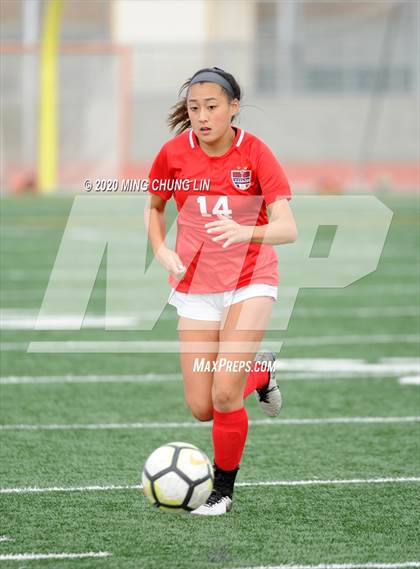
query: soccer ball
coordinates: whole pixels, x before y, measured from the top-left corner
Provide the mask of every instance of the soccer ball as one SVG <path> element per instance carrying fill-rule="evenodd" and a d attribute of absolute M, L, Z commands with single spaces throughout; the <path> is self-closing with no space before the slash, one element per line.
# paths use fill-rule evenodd
<path fill-rule="evenodd" d="M 180 442 L 171 442 L 158 448 L 147 458 L 142 474 L 143 493 L 153 505 L 163 510 L 171 512 L 189 512 L 204 504 L 212 491 L 214 478 L 213 468 L 209 459 L 201 450 L 192 444 Z"/>

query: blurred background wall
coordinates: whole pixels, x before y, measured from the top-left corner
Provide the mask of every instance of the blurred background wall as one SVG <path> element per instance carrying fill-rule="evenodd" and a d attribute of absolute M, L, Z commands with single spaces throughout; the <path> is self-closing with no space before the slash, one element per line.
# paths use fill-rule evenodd
<path fill-rule="evenodd" d="M 180 85 L 200 67 L 219 66 L 233 73 L 244 89 L 244 99 L 238 123 L 267 142 L 285 166 L 295 189 L 327 191 L 387 189 L 392 190 L 415 190 L 418 186 L 419 130 L 419 3 L 408 0 L 390 1 L 354 1 L 175 0 L 62 0 L 57 33 L 58 41 L 57 78 L 57 191 L 81 191 L 83 178 L 143 176 L 161 145 L 171 136 L 165 122 L 170 107 L 176 102 Z M 1 0 L 1 186 L 4 191 L 39 186 L 40 78 L 42 63 L 40 44 L 45 40 L 47 4 L 58 0 Z"/>

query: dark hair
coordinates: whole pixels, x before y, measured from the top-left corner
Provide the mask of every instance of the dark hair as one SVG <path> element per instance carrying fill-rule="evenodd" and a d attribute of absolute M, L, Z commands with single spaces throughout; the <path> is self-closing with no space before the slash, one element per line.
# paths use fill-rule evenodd
<path fill-rule="evenodd" d="M 190 128 L 191 124 L 188 115 L 186 93 L 183 95 L 184 91 L 188 91 L 191 82 L 199 73 L 209 71 L 216 72 L 226 80 L 228 81 L 232 88 L 234 96 L 221 85 L 221 88 L 228 98 L 229 101 L 236 99 L 241 100 L 241 89 L 235 78 L 229 73 L 217 67 L 212 68 L 205 68 L 198 71 L 182 85 L 179 91 L 179 97 L 184 96 L 172 108 L 167 121 L 171 130 L 176 129 L 176 134 L 179 134 Z"/>

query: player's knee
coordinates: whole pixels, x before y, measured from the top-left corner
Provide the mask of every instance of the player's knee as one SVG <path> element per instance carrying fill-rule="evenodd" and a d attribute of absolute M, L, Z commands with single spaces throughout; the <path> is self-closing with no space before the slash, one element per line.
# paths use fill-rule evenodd
<path fill-rule="evenodd" d="M 213 404 L 218 410 L 223 411 L 229 411 L 232 409 L 237 407 L 238 403 L 238 394 L 234 393 L 233 390 L 227 387 L 219 387 L 214 389 L 213 394 Z"/>
<path fill-rule="evenodd" d="M 213 409 L 208 407 L 201 404 L 192 403 L 188 403 L 189 408 L 193 416 L 199 421 L 204 422 L 213 420 Z"/>
<path fill-rule="evenodd" d="M 213 420 L 213 412 L 212 410 L 200 409 L 195 409 L 191 411 L 193 415 L 198 421 L 205 422 Z"/>

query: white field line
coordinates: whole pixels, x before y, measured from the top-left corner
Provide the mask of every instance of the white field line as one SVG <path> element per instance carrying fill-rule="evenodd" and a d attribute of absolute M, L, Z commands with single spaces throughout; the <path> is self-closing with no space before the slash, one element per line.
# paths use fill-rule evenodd
<path fill-rule="evenodd" d="M 288 487 L 300 486 L 349 485 L 391 484 L 408 483 L 416 483 L 420 482 L 420 477 L 376 477 L 378 478 L 352 479 L 332 479 L 322 480 L 318 479 L 300 480 L 282 480 L 274 481 L 242 482 L 236 483 L 235 487 L 242 487 L 247 488 L 264 486 L 269 487 L 283 486 Z M 103 485 L 75 486 L 31 487 L 0 488 L 0 494 L 21 494 L 67 492 L 112 491 L 142 490 L 142 484 L 135 485 Z"/>
<path fill-rule="evenodd" d="M 76 315 L 61 315 L 46 317 L 41 320 L 38 324 L 36 315 L 28 317 L 21 315 L 19 316 L 16 315 L 12 316 L 0 316 L 0 329 L 5 330 L 35 330 L 35 326 L 40 324 L 42 329 L 53 330 L 78 330 L 80 325 L 80 318 Z M 82 329 L 95 329 L 102 330 L 106 327 L 117 327 L 123 329 L 129 329 L 143 324 L 150 321 L 154 322 L 160 316 L 155 313 L 152 321 L 147 318 L 126 317 L 122 316 L 118 317 L 106 317 L 102 315 L 94 315 L 86 316 L 83 320 Z"/>
<path fill-rule="evenodd" d="M 0 561 L 26 561 L 33 560 L 64 559 L 96 558 L 102 558 L 112 556 L 112 554 L 108 552 L 86 552 L 84 553 L 31 553 L 9 554 L 0 555 Z"/>
<path fill-rule="evenodd" d="M 80 316 L 69 314 L 58 314 L 44 317 L 38 321 L 38 310 L 31 310 L 23 309 L 10 308 L 0 310 L 0 329 L 7 330 L 35 330 L 37 326 L 49 330 L 78 330 L 80 327 Z M 121 329 L 129 329 L 149 323 L 154 324 L 157 319 L 170 320 L 172 316 L 166 313 L 162 314 L 164 306 L 159 310 L 155 311 L 149 310 L 142 311 L 141 317 L 124 315 L 116 316 L 107 316 L 103 314 L 96 314 L 86 315 L 82 320 L 82 329 L 95 329 L 102 330 L 106 327 L 113 327 Z M 406 316 L 412 316 L 407 313 Z"/>
<path fill-rule="evenodd" d="M 123 341 L 88 341 L 86 342 L 68 341 L 62 342 L 0 342 L 0 351 L 19 351 L 33 353 L 107 353 L 111 352 L 118 353 L 138 353 L 179 354 L 179 346 L 178 342 L 164 341 L 141 341 L 137 342 Z M 279 351 L 283 341 L 278 341 L 266 342 L 266 348 L 275 351 Z M 241 352 L 240 347 L 244 347 L 244 342 L 239 345 L 234 343 L 230 347 L 235 351 Z M 197 345 L 193 346 L 193 341 L 185 349 L 197 350 Z M 213 352 L 216 346 L 210 343 L 208 347 Z M 205 352 L 205 350 L 200 350 L 200 352 Z"/>
<path fill-rule="evenodd" d="M 411 284 L 403 283 L 391 283 L 387 284 L 368 284 L 362 285 L 358 284 L 350 285 L 346 287 L 340 287 L 304 288 L 314 295 L 322 297 L 325 295 L 332 296 L 348 294 L 374 295 L 376 298 L 379 294 L 383 295 L 390 294 L 398 296 L 412 294 L 418 295 L 420 285 L 415 283 Z M 16 296 L 20 301 L 22 298 L 29 299 L 33 297 L 37 299 L 42 298 L 45 293 L 45 288 L 26 288 L 18 289 L 14 286 L 9 288 L 3 286 L 1 291 L 2 295 L 9 297 Z M 295 298 L 295 287 L 282 286 L 281 291 L 282 295 L 289 295 Z M 94 292 L 99 296 L 105 297 L 106 293 L 105 288 Z M 22 271 L 22 280 L 28 281 L 25 271 Z M 127 290 L 125 294 L 134 296 L 136 292 Z M 8 272 L 5 268 L 2 273 L 3 277 L 3 282 L 6 280 L 4 275 Z M 48 276 L 47 272 L 44 276 Z"/>
<path fill-rule="evenodd" d="M 308 373 L 322 377 L 328 374 L 335 376 L 337 375 L 342 377 L 348 374 L 352 377 L 356 376 L 369 377 L 398 376 L 405 373 L 420 373 L 420 358 L 402 358 L 397 361 L 385 361 L 381 359 L 378 363 L 371 363 L 360 359 L 320 358 L 293 358 L 289 359 L 278 359 L 276 363 L 276 368 L 279 372 L 279 380 L 283 380 L 283 373 L 297 372 L 302 373 Z"/>
<path fill-rule="evenodd" d="M 383 334 L 366 335 L 355 335 L 333 336 L 329 336 L 284 338 L 284 343 L 288 346 L 304 347 L 309 346 L 334 345 L 357 345 L 363 342 L 374 344 L 383 344 L 404 342 L 407 343 L 420 343 L 420 335 L 416 334 L 397 334 L 393 335 Z"/>
<path fill-rule="evenodd" d="M 180 350 L 184 353 L 212 353 L 217 352 L 220 348 L 219 342 L 215 341 L 185 341 L 181 343 L 177 341 L 117 341 L 36 341 L 29 344 L 27 351 L 29 353 L 117 353 L 170 353 L 179 354 Z M 226 353 L 249 353 L 254 351 L 255 347 L 255 342 L 227 341 L 223 343 L 223 351 Z M 265 344 L 269 350 L 277 351 L 282 344 L 282 341 L 267 341 Z"/>
<path fill-rule="evenodd" d="M 394 284 L 374 285 L 352 286 L 340 288 L 305 289 L 310 291 L 311 296 L 319 299 L 345 295 L 348 298 L 371 296 L 379 297 L 380 294 L 384 299 L 388 295 L 401 297 L 401 295 L 414 295 L 418 296 L 420 287 L 419 285 L 401 284 L 398 283 Z M 13 288 L 2 287 L 1 296 L 3 300 L 8 302 L 17 301 L 21 303 L 24 301 L 32 301 L 39 304 L 45 293 L 45 289 L 18 289 L 14 286 Z M 287 287 L 283 287 L 281 292 L 283 297 L 288 297 L 295 298 L 295 293 Z M 94 291 L 97 298 L 106 298 L 106 290 L 102 289 Z M 127 297 L 138 295 L 137 291 L 124 291 Z M 27 307 L 28 311 L 34 307 Z"/>
<path fill-rule="evenodd" d="M 0 351 L 21 351 L 26 352 L 28 347 L 28 343 L 26 342 L 0 342 Z"/>
<path fill-rule="evenodd" d="M 39 270 L 30 268 L 22 269 L 8 269 L 3 278 L 9 282 L 26 282 L 31 281 L 32 283 L 43 282 L 51 276 L 53 266 L 44 270 Z M 389 262 L 389 266 L 377 269 L 377 275 L 384 279 L 391 279 L 394 277 L 404 278 L 405 277 L 417 277 L 419 273 L 418 268 L 411 263 L 400 263 L 394 267 Z M 90 278 L 90 274 L 83 271 L 55 270 L 56 277 L 62 279 L 63 282 L 79 284 L 83 286 L 86 278 Z M 112 279 L 116 282 L 126 283 L 131 281 L 133 288 L 139 283 L 139 273 L 136 271 L 125 271 L 119 273 L 118 278 Z M 341 269 L 340 272 L 343 276 L 353 276 L 350 273 L 351 267 L 349 270 Z M 151 273 L 156 272 L 156 276 L 161 283 L 161 272 L 150 269 Z M 107 277 L 101 275 L 96 282 L 106 282 Z M 39 253 L 39 249 L 37 247 L 33 250 Z M 24 244 L 28 249 L 28 243 Z M 132 260 L 127 260 L 128 264 Z M 25 252 L 29 251 L 26 248 Z"/>
<path fill-rule="evenodd" d="M 322 308 L 297 308 L 293 310 L 292 317 L 315 318 L 348 317 L 369 318 L 387 318 L 418 317 L 420 313 L 420 308 L 416 306 L 389 306 L 387 307 L 355 307 L 338 309 Z M 42 321 L 37 322 L 38 311 L 24 309 L 8 308 L 0 311 L 0 329 L 9 330 L 33 330 L 36 326 L 40 326 L 44 329 L 73 329 L 79 325 L 80 319 L 79 315 L 63 314 L 43 317 Z M 86 316 L 83 320 L 83 328 L 94 329 L 103 329 L 107 326 L 123 328 L 130 328 L 141 325 L 150 321 L 154 322 L 158 318 L 168 319 L 171 315 L 165 314 L 161 317 L 157 311 L 144 310 L 141 317 L 129 316 L 113 316 L 107 317 L 101 314 Z M 276 315 L 288 315 L 289 311 L 277 310 Z M 277 319 L 274 315 L 270 322 L 275 323 Z"/>
<path fill-rule="evenodd" d="M 420 358 L 418 357 L 384 357 L 379 360 L 383 363 L 399 363 L 404 362 L 402 363 L 414 362 L 418 362 L 420 366 Z"/>
<path fill-rule="evenodd" d="M 66 341 L 62 342 L 0 342 L 0 351 L 18 351 L 42 353 L 100 353 L 105 352 L 128 353 L 179 353 L 179 346 L 177 342 L 142 341 L 138 342 L 117 341 L 113 342 L 85 342 Z M 420 334 L 401 334 L 399 335 L 362 335 L 340 336 L 296 337 L 285 338 L 285 342 L 288 346 L 305 347 L 327 345 L 357 345 L 362 342 L 376 344 L 400 343 L 401 342 L 418 344 L 420 340 Z M 280 349 L 282 341 L 266 343 L 266 348 L 275 351 Z"/>
<path fill-rule="evenodd" d="M 0 543 L 5 542 L 15 541 L 13 539 L 13 538 L 6 536 L 0 536 Z"/>
<path fill-rule="evenodd" d="M 193 422 L 135 422 L 129 423 L 69 424 L 0 424 L 0 431 L 54 431 L 58 430 L 62 431 L 81 430 L 119 430 L 142 429 L 208 428 L 212 426 L 212 421 L 204 422 L 195 421 Z M 420 422 L 420 416 L 394 416 L 390 417 L 348 417 L 285 419 L 271 419 L 249 420 L 249 426 L 295 426 L 318 425 L 344 424 L 348 425 L 355 424 L 392 424 L 415 423 Z"/>
<path fill-rule="evenodd" d="M 156 353 L 174 353 L 179 354 L 179 341 L 35 341 L 28 344 L 27 352 L 32 353 Z M 420 340 L 420 334 L 399 334 L 393 335 L 379 334 L 377 335 L 363 335 L 292 337 L 283 339 L 287 347 L 297 347 L 345 345 L 357 345 L 361 343 L 379 344 L 408 343 L 418 344 Z M 194 353 L 198 351 L 203 354 L 207 349 L 212 352 L 217 347 L 214 342 L 208 342 L 197 347 L 197 342 L 183 342 L 183 352 Z M 230 342 L 224 351 L 229 352 L 247 352 L 251 347 L 252 343 L 248 346 L 246 342 Z M 283 341 L 269 341 L 265 343 L 267 348 L 277 352 Z M 11 349 L 11 343 L 7 347 Z"/>
<path fill-rule="evenodd" d="M 408 562 L 386 563 L 377 562 L 355 563 L 325 563 L 314 565 L 291 565 L 293 564 L 270 566 L 254 566 L 239 568 L 235 569 L 399 569 L 420 568 L 420 561 L 406 561 Z"/>
<path fill-rule="evenodd" d="M 348 373 L 375 374 L 391 374 L 398 375 L 402 373 L 420 372 L 420 358 L 409 358 L 406 360 L 402 358 L 398 361 L 387 361 L 381 360 L 377 363 L 371 363 L 360 359 L 306 358 L 297 358 L 281 359 L 276 360 L 276 370 L 288 372 L 294 371 L 305 372 L 316 372 L 320 373 L 331 372 L 335 373 L 340 372 Z"/>
<path fill-rule="evenodd" d="M 399 383 L 402 385 L 420 385 L 420 376 L 405 376 L 407 377 L 403 377 L 399 378 Z"/>
<path fill-rule="evenodd" d="M 114 383 L 136 383 L 140 384 L 170 382 L 183 380 L 180 374 L 150 374 L 144 375 L 100 376 L 96 375 L 80 376 L 74 376 L 70 375 L 62 376 L 6 376 L 0 379 L 0 385 L 20 385 L 24 384 L 28 385 L 63 384 L 91 384 Z M 286 381 L 313 380 L 346 380 L 376 378 L 385 379 L 395 379 L 395 373 L 390 373 L 380 374 L 375 372 L 371 373 L 349 372 L 339 371 L 335 372 L 329 371 L 324 372 L 306 372 L 284 373 L 278 378 L 281 382 Z"/>
<path fill-rule="evenodd" d="M 292 317 L 300 316 L 301 317 L 321 318 L 326 317 L 352 317 L 356 316 L 362 318 L 376 318 L 397 317 L 401 317 L 405 316 L 410 317 L 418 317 L 420 312 L 419 306 L 414 305 L 412 306 L 396 306 L 360 307 L 353 307 L 334 309 L 336 308 L 297 308 L 293 310 Z M 285 310 L 275 311 L 285 316 L 289 313 Z"/>
<path fill-rule="evenodd" d="M 385 259 L 386 263 L 375 272 L 383 278 L 396 276 L 403 277 L 418 276 L 419 272 L 417 266 L 411 261 L 394 264 L 391 259 Z M 53 269 L 52 265 L 43 269 L 34 268 L 30 267 L 26 268 L 17 268 L 7 267 L 7 272 L 8 280 L 21 281 L 21 280 L 42 281 L 49 277 Z M 55 273 L 58 277 L 68 282 L 82 282 L 85 276 L 90 277 L 90 274 L 86 271 L 81 270 L 77 271 L 65 270 L 61 270 L 57 269 Z M 137 271 L 127 269 L 119 273 L 119 277 L 126 280 L 131 279 L 135 284 L 138 280 L 139 276 Z M 25 241 L 21 243 L 25 248 L 25 253 L 31 250 L 30 243 Z M 20 252 L 18 251 L 3 248 L 4 254 L 15 254 Z M 343 267 L 340 272 L 344 275 L 350 274 L 351 268 Z M 38 253 L 40 250 L 38 245 L 32 249 Z M 94 236 L 92 241 L 98 241 Z M 99 280 L 106 280 L 105 276 Z M 83 241 L 88 240 L 84 236 Z M 122 239 L 121 244 L 126 243 Z M 128 259 L 127 264 L 131 261 Z M 81 245 L 83 243 L 81 238 Z"/>
<path fill-rule="evenodd" d="M 310 379 L 326 379 L 383 378 L 394 378 L 406 374 L 420 374 L 420 358 L 404 358 L 381 360 L 377 363 L 370 363 L 360 359 L 293 358 L 295 359 L 281 359 L 276 362 L 276 369 L 280 372 L 279 381 Z M 147 373 L 138 375 L 94 375 L 22 376 L 10 376 L 0 377 L 0 385 L 34 384 L 97 383 L 140 383 L 178 381 L 182 379 L 181 374 L 167 374 Z"/>
<path fill-rule="evenodd" d="M 33 384 L 71 384 L 75 383 L 80 384 L 103 383 L 143 383 L 156 382 L 181 381 L 182 378 L 180 374 L 159 374 L 150 373 L 146 374 L 129 376 L 131 375 L 106 375 L 102 376 L 96 375 L 84 375 L 76 376 L 72 375 L 58 376 L 6 376 L 0 378 L 0 385 Z"/>

